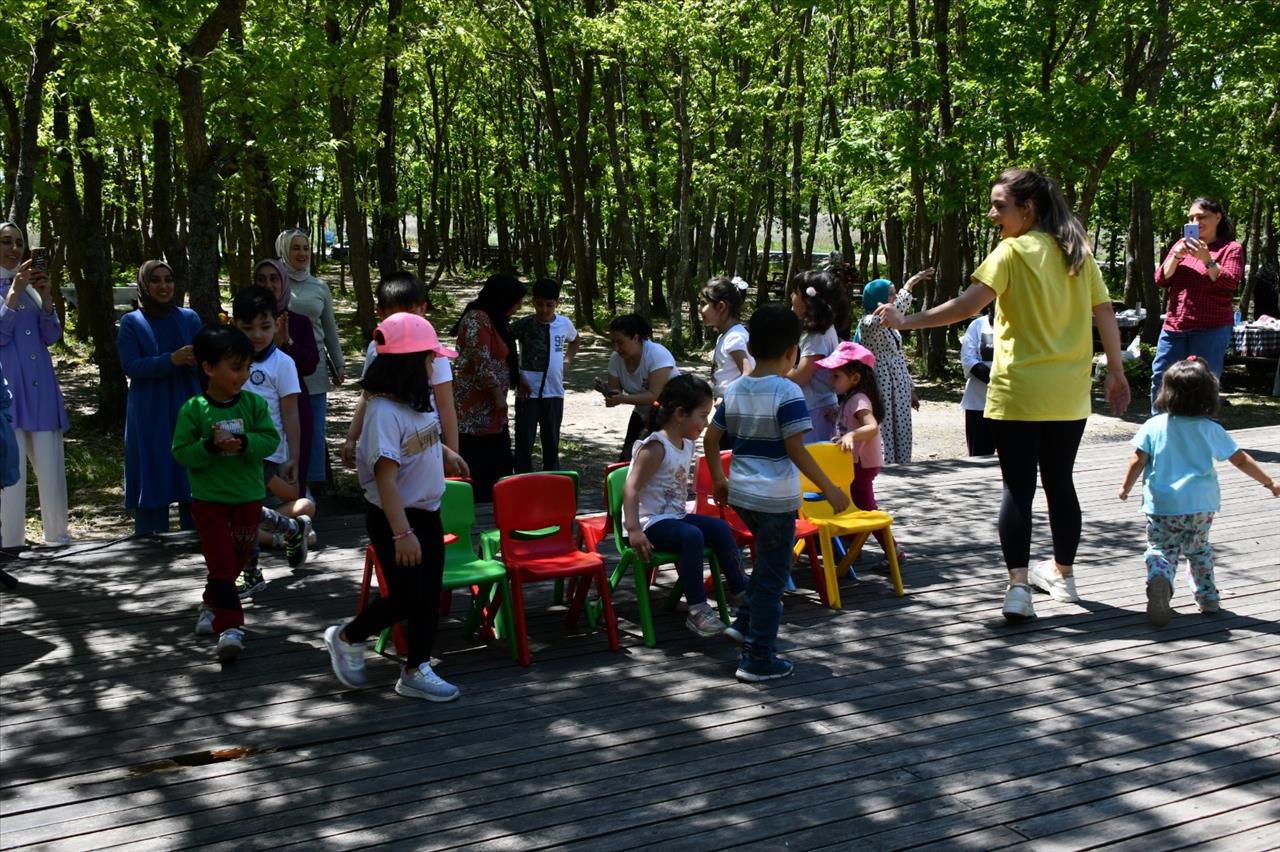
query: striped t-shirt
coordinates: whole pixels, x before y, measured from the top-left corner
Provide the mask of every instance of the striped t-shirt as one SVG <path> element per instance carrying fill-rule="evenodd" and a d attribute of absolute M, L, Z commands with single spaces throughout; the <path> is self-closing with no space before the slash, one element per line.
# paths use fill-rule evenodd
<path fill-rule="evenodd" d="M 730 385 L 721 404 L 715 411 L 712 422 L 731 436 L 733 455 L 729 479 L 729 501 L 731 505 L 766 513 L 794 512 L 800 507 L 800 486 L 798 470 L 787 454 L 785 440 L 794 435 L 811 431 L 812 425 L 803 393 L 795 383 L 778 375 L 744 376 Z"/>

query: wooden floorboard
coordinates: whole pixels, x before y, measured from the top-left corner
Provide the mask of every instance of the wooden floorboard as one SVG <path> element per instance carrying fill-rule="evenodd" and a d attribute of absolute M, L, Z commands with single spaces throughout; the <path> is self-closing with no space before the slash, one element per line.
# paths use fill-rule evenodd
<path fill-rule="evenodd" d="M 393 695 L 395 662 L 370 660 L 371 688 L 347 692 L 331 678 L 319 632 L 353 610 L 363 546 L 361 517 L 321 518 L 322 548 L 296 573 L 272 558 L 264 564 L 273 586 L 246 610 L 250 638 L 244 658 L 225 669 L 211 661 L 212 643 L 190 635 L 203 567 L 190 535 L 83 549 L 50 561 L 48 552 L 26 553 L 13 570 L 24 584 L 0 601 L 0 849 L 362 848 L 449 849 L 821 848 L 1270 849 L 1280 847 L 1280 558 L 1274 542 L 1280 503 L 1228 465 L 1221 467 L 1223 506 L 1213 531 L 1225 612 L 1202 617 L 1180 586 L 1173 623 L 1159 631 L 1146 623 L 1140 497 L 1121 504 L 1114 495 L 1130 452 L 1124 443 L 1082 446 L 1076 476 L 1086 526 L 1076 565 L 1083 601 L 1065 605 L 1037 595 L 1037 621 L 1008 626 L 998 613 L 1003 584 L 995 527 L 1001 484 L 994 460 L 925 462 L 886 471 L 876 490 L 910 556 L 903 567 L 908 596 L 894 598 L 873 542 L 857 564 L 858 579 L 842 578 L 843 612 L 818 607 L 806 566 L 796 570 L 801 590 L 786 599 L 779 647 L 798 664 L 795 677 L 762 688 L 734 683 L 735 647 L 691 636 L 655 590 L 658 648 L 641 645 L 630 578 L 616 595 L 625 649 L 610 654 L 601 630 L 566 628 L 545 587 L 530 592 L 533 667 L 513 666 L 504 645 L 461 636 L 462 596 L 436 643 L 442 672 L 464 690 L 461 702 L 423 705 Z M 1280 470 L 1279 426 L 1238 432 L 1235 439 L 1273 471 Z M 1033 555 L 1050 550 L 1043 496 L 1038 496 Z"/>

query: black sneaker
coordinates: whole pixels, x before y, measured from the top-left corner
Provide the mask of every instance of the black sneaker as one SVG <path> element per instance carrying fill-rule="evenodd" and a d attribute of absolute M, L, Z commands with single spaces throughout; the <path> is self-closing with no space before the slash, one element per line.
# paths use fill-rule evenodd
<path fill-rule="evenodd" d="M 253 564 L 245 567 L 236 584 L 238 595 L 242 600 L 249 598 L 266 589 L 268 584 L 259 565 Z"/>
<path fill-rule="evenodd" d="M 308 551 L 308 537 L 311 527 L 311 519 L 305 515 L 300 515 L 295 519 L 297 526 L 296 532 L 285 535 L 284 540 L 285 551 L 289 565 L 296 568 L 306 562 Z"/>
<path fill-rule="evenodd" d="M 794 672 L 794 665 L 789 661 L 774 655 L 763 658 L 743 654 L 735 675 L 739 681 L 749 683 L 761 682 L 789 677 Z"/>

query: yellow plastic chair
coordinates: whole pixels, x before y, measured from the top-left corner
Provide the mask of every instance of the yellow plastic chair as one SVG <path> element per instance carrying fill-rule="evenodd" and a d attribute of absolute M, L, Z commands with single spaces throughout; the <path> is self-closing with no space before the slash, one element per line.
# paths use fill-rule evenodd
<path fill-rule="evenodd" d="M 821 496 L 821 489 L 801 472 L 802 501 L 800 515 L 818 527 L 822 566 L 830 608 L 841 609 L 841 600 L 837 577 L 845 572 L 858 556 L 865 541 L 874 531 L 885 530 L 887 556 L 895 596 L 905 595 L 897 559 L 897 551 L 892 534 L 892 517 L 886 512 L 878 510 L 866 511 L 851 508 L 837 515 L 827 500 Z M 806 447 L 824 473 L 847 495 L 854 476 L 853 456 L 833 443 L 816 443 Z M 833 537 L 848 536 L 855 537 L 844 558 L 837 564 L 834 557 Z"/>

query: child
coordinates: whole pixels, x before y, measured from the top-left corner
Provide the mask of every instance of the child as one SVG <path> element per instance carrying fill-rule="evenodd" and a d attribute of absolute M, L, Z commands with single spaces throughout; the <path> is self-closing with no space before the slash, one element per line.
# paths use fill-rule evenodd
<path fill-rule="evenodd" d="M 735 603 L 740 606 L 745 602 L 746 579 L 739 561 L 739 551 L 729 525 L 719 518 L 687 513 L 688 476 L 695 449 L 695 440 L 705 430 L 712 405 L 712 389 L 704 379 L 685 374 L 668 381 L 651 410 L 648 424 L 649 434 L 637 444 L 624 489 L 623 516 L 630 543 L 642 560 L 648 560 L 655 549 L 681 554 L 678 567 L 689 609 L 685 627 L 703 638 L 724 632 L 725 626 L 708 602 L 703 579 L 704 546 L 711 546 Z"/>
<path fill-rule="evenodd" d="M 366 498 L 366 529 L 387 581 L 389 598 L 374 597 L 362 612 L 344 626 L 332 625 L 324 634 L 335 676 L 352 689 L 365 685 L 364 639 L 400 621 L 407 621 L 408 652 L 405 665 L 394 689 L 400 695 L 441 702 L 457 699 L 460 691 L 434 673 L 429 662 L 439 616 L 439 603 L 444 567 L 443 534 L 439 509 L 445 486 L 445 472 L 465 477 L 470 473 L 461 458 L 442 443 L 439 418 L 431 409 L 430 366 L 435 357 L 455 358 L 457 353 L 441 345 L 430 322 L 414 313 L 400 312 L 387 317 L 373 333 L 378 355 L 360 383 L 368 396 L 362 433 L 357 451 L 357 473 Z"/>
<path fill-rule="evenodd" d="M 717 401 L 722 399 L 729 384 L 742 376 L 750 373 L 754 365 L 754 361 L 747 349 L 748 335 L 740 320 L 740 312 L 748 287 L 747 282 L 737 276 L 732 279 L 718 277 L 710 280 L 702 290 L 700 315 L 705 324 L 719 332 L 713 356 L 713 392 Z"/>
<path fill-rule="evenodd" d="M 790 300 L 795 313 L 802 323 L 804 333 L 800 340 L 798 360 L 785 375 L 801 387 L 812 428 L 804 439 L 805 444 L 826 441 L 832 436 L 839 407 L 827 372 L 817 370 L 816 361 L 831 354 L 839 342 L 835 327 L 846 321 L 848 310 L 847 298 L 830 272 L 816 270 L 798 274 L 792 281 Z"/>
<path fill-rule="evenodd" d="M 576 357 L 580 344 L 576 329 L 569 319 L 557 313 L 560 290 L 559 283 L 549 279 L 539 279 L 532 286 L 533 315 L 524 316 L 510 323 L 511 332 L 518 345 L 521 371 L 515 406 L 515 448 L 514 469 L 516 473 L 532 472 L 532 452 L 535 435 L 541 430 L 542 466 L 543 471 L 559 469 L 559 440 L 565 397 L 564 380 L 565 369 Z"/>
<path fill-rule="evenodd" d="M 1179 553 L 1184 552 L 1190 562 L 1190 581 L 1197 605 L 1202 613 L 1220 612 L 1219 593 L 1214 580 L 1213 550 L 1207 539 L 1214 516 L 1220 507 L 1220 493 L 1213 461 L 1225 459 L 1280 497 L 1280 484 L 1267 475 L 1213 418 L 1219 405 L 1218 381 L 1204 360 L 1194 356 L 1174 364 L 1164 374 L 1155 405 L 1161 413 L 1146 421 L 1132 441 L 1135 450 L 1118 495 L 1124 501 L 1141 470 L 1144 478 L 1142 509 L 1147 516 L 1147 615 L 1152 624 L 1163 627 L 1172 619 L 1171 605 Z"/>
<path fill-rule="evenodd" d="M 201 330 L 193 340 L 193 351 L 205 392 L 187 401 L 180 410 L 172 445 L 173 456 L 188 469 L 192 495 L 192 511 L 207 569 L 207 581 L 195 629 L 197 636 L 219 634 L 216 651 L 218 659 L 226 663 L 237 658 L 244 647 L 243 613 L 234 583 L 254 550 L 264 492 L 262 461 L 276 451 L 280 440 L 264 399 L 254 394 L 240 392 L 249 376 L 253 345 L 238 328 L 224 327 Z"/>
<path fill-rule="evenodd" d="M 854 478 L 850 486 L 850 494 L 853 504 L 860 510 L 869 511 L 879 509 L 874 493 L 873 483 L 883 464 L 879 424 L 884 410 L 875 376 L 875 356 L 861 344 L 845 341 L 840 343 L 833 354 L 817 362 L 818 367 L 831 371 L 831 382 L 841 401 L 841 407 L 832 439 L 846 451 L 854 454 Z M 884 531 L 878 530 L 873 533 L 883 550 L 885 546 Z M 900 563 L 905 557 L 905 553 L 898 549 L 897 556 Z"/>
<path fill-rule="evenodd" d="M 261 544 L 271 545 L 273 533 L 282 535 L 289 566 L 296 567 L 305 562 L 308 550 L 308 535 L 316 505 L 302 494 L 302 486 L 297 477 L 300 454 L 300 430 L 298 408 L 301 387 L 293 360 L 274 344 L 281 320 L 277 300 L 268 288 L 255 285 L 238 290 L 233 301 L 233 322 L 250 340 L 254 351 L 246 390 L 265 399 L 276 431 L 285 438 L 263 462 L 263 477 L 266 491 L 261 512 L 259 543 L 246 566 L 240 585 L 240 597 L 246 598 L 261 592 L 268 585 L 258 563 Z"/>
<path fill-rule="evenodd" d="M 749 350 L 757 362 L 751 374 L 730 385 L 704 437 L 704 452 L 708 459 L 719 459 L 721 440 L 726 433 L 733 435 L 733 457 L 728 481 L 719 464 L 710 464 L 717 501 L 727 501 L 742 518 L 755 537 L 757 559 L 747 586 L 748 605 L 741 607 L 725 636 L 745 643 L 736 677 L 743 682 L 757 682 L 786 677 L 794 670 L 791 662 L 776 656 L 775 643 L 782 610 L 781 597 L 790 572 L 797 511 L 801 500 L 798 468 L 817 485 L 837 512 L 848 509 L 849 498 L 828 479 L 804 447 L 804 434 L 812 427 L 801 389 L 784 377 L 795 362 L 802 328 L 797 315 L 782 305 L 767 305 L 755 310 L 749 321 Z"/>
<path fill-rule="evenodd" d="M 405 312 L 423 315 L 426 305 L 422 286 L 412 274 L 400 270 L 381 280 L 377 289 L 377 309 L 381 320 L 398 313 Z M 437 358 L 432 360 L 429 372 L 432 408 L 438 415 L 445 445 L 454 452 L 458 452 L 458 424 L 453 391 L 453 374 L 448 359 Z M 363 427 L 366 398 L 362 395 L 356 406 L 340 456 L 344 466 L 355 467 L 355 451 Z M 376 342 L 371 340 L 367 349 L 362 378 L 366 375 L 377 356 Z"/>
<path fill-rule="evenodd" d="M 994 301 L 976 318 L 970 323 L 961 341 L 960 357 L 962 368 L 967 378 L 961 404 L 965 419 L 965 435 L 969 457 L 995 455 L 994 439 L 990 423 L 983 415 L 994 356 L 994 335 L 992 323 Z"/>
<path fill-rule="evenodd" d="M 913 433 L 911 410 L 920 407 L 904 352 L 901 333 L 882 324 L 881 319 L 875 312 L 880 305 L 889 303 L 905 314 L 913 300 L 912 289 L 920 282 L 932 279 L 935 269 L 929 268 L 912 275 L 898 292 L 888 279 L 877 279 L 867 284 L 862 291 L 864 313 L 854 340 L 869 348 L 877 360 L 876 375 L 885 408 L 885 418 L 880 422 L 885 464 L 908 464 L 912 455 Z"/>

